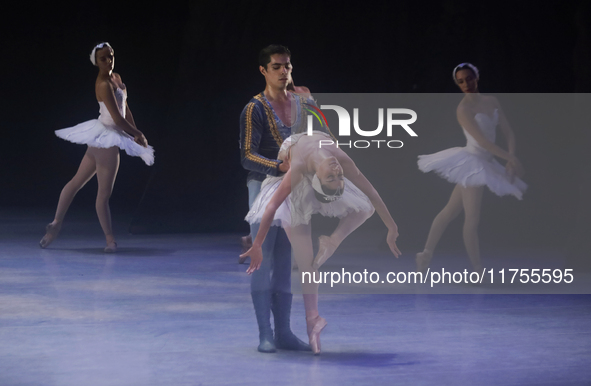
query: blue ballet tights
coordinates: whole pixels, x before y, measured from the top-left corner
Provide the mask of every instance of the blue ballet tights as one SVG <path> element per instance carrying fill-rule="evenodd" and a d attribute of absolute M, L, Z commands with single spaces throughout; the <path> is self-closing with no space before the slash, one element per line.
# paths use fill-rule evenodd
<path fill-rule="evenodd" d="M 291 245 L 284 230 L 279 227 L 273 226 L 270 229 L 262 246 L 263 260 L 259 269 L 252 274 L 251 279 L 251 292 L 270 290 L 272 293 L 279 292 L 291 293 Z M 251 235 L 255 238 L 259 228 L 259 224 L 253 224 L 251 227 Z"/>

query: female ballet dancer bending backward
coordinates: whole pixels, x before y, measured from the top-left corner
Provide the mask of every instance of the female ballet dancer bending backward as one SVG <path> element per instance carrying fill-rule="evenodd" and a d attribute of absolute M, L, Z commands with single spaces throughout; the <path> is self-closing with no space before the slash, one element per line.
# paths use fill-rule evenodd
<path fill-rule="evenodd" d="M 481 200 L 484 186 L 488 186 L 491 191 L 499 196 L 512 195 L 520 199 L 527 186 L 520 178 L 524 173 L 522 165 L 515 155 L 516 148 L 514 135 L 497 99 L 492 96 L 485 96 L 479 93 L 478 87 L 479 73 L 477 68 L 469 63 L 462 63 L 454 68 L 453 73 L 454 81 L 465 95 L 457 109 L 457 118 L 467 139 L 467 146 L 447 149 L 434 154 L 419 156 L 418 167 L 423 172 L 434 171 L 442 177 L 455 184 L 451 197 L 445 207 L 434 219 L 423 251 L 416 255 L 417 272 L 426 272 L 436 246 L 447 226 L 463 209 L 465 216 L 463 231 L 464 244 L 475 272 L 482 272 L 479 247 L 478 230 L 481 207 Z M 496 128 L 498 124 L 507 141 L 508 151 L 504 150 L 495 144 Z M 494 155 L 507 161 L 506 166 L 502 166 L 495 160 Z"/>
<path fill-rule="evenodd" d="M 334 145 L 324 145 L 333 141 L 328 134 L 316 131 L 310 136 L 305 133 L 293 135 L 284 141 L 278 158 L 290 163 L 290 170 L 282 177 L 269 177 L 264 181 L 260 193 L 246 218 L 249 223 L 260 223 L 260 227 L 252 247 L 243 256 L 250 256 L 252 261 L 246 273 L 251 274 L 260 267 L 263 258 L 262 249 L 263 242 L 270 227 L 276 225 L 284 227 L 291 243 L 298 268 L 303 278 L 303 272 L 308 272 L 313 277 L 318 275 L 318 269 L 334 252 L 343 240 L 373 214 L 375 208 L 388 230 L 387 243 L 396 257 L 401 254 L 395 242 L 398 236 L 398 228 L 378 193 L 347 155 Z M 321 331 L 326 325 L 326 320 L 318 315 L 318 283 L 302 283 L 308 335 L 313 354 L 319 354 L 321 350 L 319 336 Z M 313 213 L 340 218 L 338 226 L 330 237 L 321 235 L 319 252 L 314 259 L 313 251 L 310 219 Z M 320 149 L 319 143 L 321 140 L 325 141 Z"/>
<path fill-rule="evenodd" d="M 91 62 L 100 69 L 95 84 L 95 94 L 100 107 L 100 118 L 81 123 L 73 127 L 55 131 L 56 135 L 61 138 L 77 144 L 86 144 L 88 148 L 75 175 L 65 186 L 61 192 L 54 220 L 46 228 L 46 233 L 40 242 L 41 248 L 46 248 L 57 236 L 60 230 L 66 213 L 77 192 L 96 174 L 98 182 L 96 209 L 100 224 L 105 235 L 107 247 L 103 250 L 108 253 L 117 251 L 117 246 L 112 229 L 109 202 L 119 165 L 119 149 L 124 149 L 128 155 L 141 157 L 147 165 L 152 165 L 154 161 L 154 151 L 141 131 L 137 129 L 131 112 L 126 102 L 127 90 L 119 75 L 113 72 L 114 64 L 114 52 L 111 46 L 105 42 L 94 47 L 90 56 Z"/>

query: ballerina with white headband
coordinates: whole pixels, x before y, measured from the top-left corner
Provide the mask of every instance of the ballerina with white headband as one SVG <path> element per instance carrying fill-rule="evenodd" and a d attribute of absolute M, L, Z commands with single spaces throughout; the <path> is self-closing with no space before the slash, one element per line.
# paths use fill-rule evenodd
<path fill-rule="evenodd" d="M 58 137 L 74 143 L 88 145 L 87 150 L 74 177 L 67 183 L 61 192 L 54 220 L 46 228 L 46 233 L 40 242 L 41 249 L 48 247 L 58 235 L 67 211 L 77 192 L 96 174 L 98 182 L 96 209 L 99 221 L 106 238 L 105 252 L 109 253 L 117 251 L 117 244 L 113 235 L 109 202 L 119 165 L 119 150 L 123 149 L 128 155 L 141 157 L 148 166 L 154 163 L 154 151 L 141 131 L 137 129 L 133 116 L 127 104 L 127 89 L 119 74 L 113 72 L 114 66 L 114 52 L 109 43 L 105 42 L 95 46 L 90 55 L 90 60 L 99 70 L 95 85 L 95 94 L 100 107 L 98 119 L 90 120 L 69 128 L 59 130 L 55 132 Z"/>
<path fill-rule="evenodd" d="M 305 133 L 293 135 L 284 141 L 278 157 L 291 167 L 283 177 L 269 177 L 264 181 L 259 194 L 246 218 L 249 223 L 261 223 L 252 247 L 240 257 L 251 256 L 251 264 L 246 272 L 251 273 L 259 268 L 264 257 L 262 253 L 262 244 L 271 225 L 284 227 L 289 238 L 300 274 L 306 272 L 318 276 L 318 269 L 335 251 L 341 242 L 371 216 L 375 209 L 388 229 L 387 242 L 393 254 L 398 257 L 400 252 L 396 244 L 398 228 L 381 198 L 372 185 L 359 170 L 347 154 L 333 144 L 319 146 L 319 141 L 332 142 L 332 137 L 325 133 L 314 131 L 312 136 Z M 310 345 L 315 355 L 321 351 L 319 336 L 326 323 L 325 319 L 319 316 L 318 307 L 318 284 L 313 282 L 302 284 L 307 326 Z M 324 216 L 340 218 L 339 224 L 331 236 L 321 236 L 319 240 L 319 250 L 315 258 L 313 252 L 310 218 L 316 212 Z"/>
<path fill-rule="evenodd" d="M 478 88 L 479 72 L 475 66 L 469 63 L 463 63 L 453 68 L 453 80 L 465 95 L 457 109 L 457 118 L 467 139 L 467 146 L 447 149 L 431 155 L 419 155 L 418 166 L 423 173 L 433 171 L 455 185 L 449 201 L 440 213 L 434 219 L 423 251 L 416 255 L 417 272 L 426 272 L 436 246 L 449 223 L 464 210 L 465 218 L 463 228 L 464 243 L 474 271 L 482 272 L 478 234 L 482 194 L 485 185 L 497 196 L 512 195 L 521 200 L 527 186 L 520 178 L 524 173 L 523 166 L 515 154 L 516 148 L 515 136 L 496 97 L 480 95 Z M 503 149 L 495 144 L 496 130 L 497 126 L 506 139 L 509 150 Z M 496 161 L 495 156 L 507 161 L 504 167 Z"/>

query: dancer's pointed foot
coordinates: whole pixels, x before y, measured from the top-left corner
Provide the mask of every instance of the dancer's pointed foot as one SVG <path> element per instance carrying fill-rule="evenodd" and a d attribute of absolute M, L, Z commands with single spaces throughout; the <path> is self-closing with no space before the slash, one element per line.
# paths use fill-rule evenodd
<path fill-rule="evenodd" d="M 251 235 L 249 235 L 241 238 L 241 244 L 242 248 L 241 253 L 243 254 L 249 250 L 252 246 L 252 239 Z M 239 257 L 238 262 L 238 264 L 244 264 L 248 256 L 244 256 L 246 257 Z"/>
<path fill-rule="evenodd" d="M 311 318 L 306 317 L 307 329 L 308 334 L 309 338 L 310 346 L 314 354 L 315 355 L 319 355 L 321 351 L 320 335 L 321 331 L 325 328 L 327 324 L 326 320 L 318 315 L 318 316 Z"/>
<path fill-rule="evenodd" d="M 432 255 L 432 253 L 426 250 L 423 251 L 416 254 L 416 258 L 417 272 L 423 273 L 424 274 L 426 273 L 431 261 Z"/>
<path fill-rule="evenodd" d="M 324 235 L 319 237 L 319 249 L 317 254 L 313 262 L 313 268 L 317 269 L 321 267 L 334 253 L 339 245 L 332 241 L 330 237 Z"/>
<path fill-rule="evenodd" d="M 105 253 L 113 253 L 117 252 L 118 246 L 117 248 L 117 243 L 114 241 L 109 241 L 111 242 L 107 242 L 107 245 L 104 250 Z"/>
<path fill-rule="evenodd" d="M 55 222 L 49 223 L 46 227 L 46 233 L 39 243 L 41 248 L 47 248 L 55 239 L 58 235 L 61 229 L 61 223 L 57 223 L 54 221 Z"/>

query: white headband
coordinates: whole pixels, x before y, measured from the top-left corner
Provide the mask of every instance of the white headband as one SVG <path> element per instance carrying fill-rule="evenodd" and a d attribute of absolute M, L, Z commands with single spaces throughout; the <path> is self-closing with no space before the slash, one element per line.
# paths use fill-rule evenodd
<path fill-rule="evenodd" d="M 342 195 L 342 190 L 340 189 L 333 195 L 328 195 L 323 191 L 320 180 L 316 174 L 314 174 L 312 181 L 312 186 L 314 190 L 320 194 L 328 201 L 333 202 L 331 201 L 336 201 L 340 199 Z"/>
<path fill-rule="evenodd" d="M 96 56 L 95 58 L 96 51 L 97 49 L 101 49 L 106 46 L 112 49 L 112 48 L 108 42 L 104 42 L 95 46 L 92 51 L 90 55 L 90 60 L 92 63 L 92 64 L 96 66 Z"/>
<path fill-rule="evenodd" d="M 469 63 L 465 62 L 467 63 L 462 63 L 455 67 L 452 75 L 455 83 L 456 82 L 457 84 L 456 75 L 457 71 L 463 67 L 467 66 L 468 67 L 473 71 L 477 79 L 479 79 L 479 72 L 477 68 L 473 65 L 470 63 Z"/>

